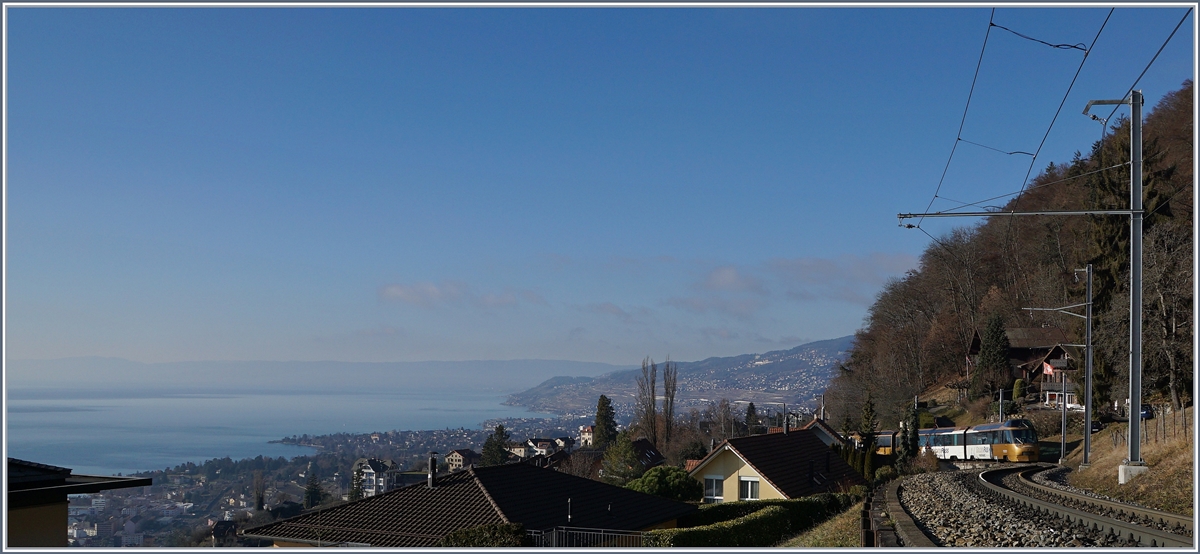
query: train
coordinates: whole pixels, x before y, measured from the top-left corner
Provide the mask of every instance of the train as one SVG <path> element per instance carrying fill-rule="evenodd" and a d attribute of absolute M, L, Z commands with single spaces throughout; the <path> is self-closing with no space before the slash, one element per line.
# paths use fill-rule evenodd
<path fill-rule="evenodd" d="M 966 427 L 919 429 L 919 448 L 933 452 L 939 459 L 954 460 L 987 460 L 1017 462 L 1039 462 L 1038 436 L 1031 421 L 1024 419 L 1011 419 L 1001 422 Z M 876 454 L 892 455 L 895 442 L 899 439 L 896 431 L 883 431 L 876 433 Z"/>

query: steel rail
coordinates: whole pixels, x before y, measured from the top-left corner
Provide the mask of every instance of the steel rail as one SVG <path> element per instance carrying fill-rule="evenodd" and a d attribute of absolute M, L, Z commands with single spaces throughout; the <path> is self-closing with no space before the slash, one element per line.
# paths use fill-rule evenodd
<path fill-rule="evenodd" d="M 1053 467 L 1040 464 L 1034 468 L 1023 467 L 996 469 L 979 472 L 980 484 L 995 494 L 1004 497 L 1018 504 L 1055 517 L 1115 536 L 1135 542 L 1142 546 L 1190 547 L 1194 544 L 1192 538 L 1174 534 L 1056 504 L 1034 499 L 992 482 L 991 477 L 998 479 L 1005 474 L 1016 471 L 1039 471 Z"/>
<path fill-rule="evenodd" d="M 1096 513 L 1101 513 L 1109 511 L 1139 519 L 1152 521 L 1171 528 L 1181 528 L 1193 533 L 1193 519 L 1187 516 L 1162 511 L 1073 493 L 1032 481 L 1028 476 L 1041 470 L 1021 471 L 1018 477 L 1022 484 L 1051 495 L 1057 496 L 1081 503 L 1096 508 Z"/>

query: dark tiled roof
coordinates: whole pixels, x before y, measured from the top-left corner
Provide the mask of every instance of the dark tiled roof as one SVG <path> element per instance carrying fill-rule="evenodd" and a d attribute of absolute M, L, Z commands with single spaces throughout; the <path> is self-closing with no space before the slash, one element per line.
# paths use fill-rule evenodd
<path fill-rule="evenodd" d="M 665 458 L 653 445 L 649 440 L 641 438 L 631 442 L 640 462 L 647 469 L 660 465 L 665 462 Z"/>
<path fill-rule="evenodd" d="M 17 459 L 9 457 L 7 461 L 7 496 L 10 508 L 64 501 L 69 494 L 95 493 L 105 490 L 152 485 L 151 478 L 118 477 L 72 474 L 72 469 Z"/>
<path fill-rule="evenodd" d="M 768 434 L 728 439 L 710 453 L 692 473 L 702 472 L 705 465 L 728 446 L 758 472 L 760 476 L 788 498 L 798 498 L 822 492 L 835 491 L 838 486 L 865 485 L 865 480 L 815 435 L 812 430 L 798 429 L 785 434 Z M 810 479 L 809 468 L 817 479 Z"/>
<path fill-rule="evenodd" d="M 73 473 L 71 469 L 34 462 L 27 461 L 9 457 L 7 461 L 7 480 L 9 490 L 15 490 L 37 486 L 49 486 L 65 484 L 66 479 Z"/>
<path fill-rule="evenodd" d="M 1062 343 L 1068 342 L 1066 335 L 1061 329 L 1050 327 L 1040 328 L 1014 328 L 1006 329 L 1006 335 L 1012 348 L 1051 348 Z"/>
<path fill-rule="evenodd" d="M 361 543 L 381 547 L 428 547 L 437 545 L 441 537 L 455 530 L 484 524 L 509 522 L 520 523 L 532 531 L 562 526 L 639 530 L 679 517 L 694 510 L 695 506 L 648 495 L 555 471 L 518 463 L 468 470 L 438 477 L 433 490 L 420 483 L 379 495 L 246 530 L 246 536 L 296 542 Z"/>
<path fill-rule="evenodd" d="M 834 429 L 823 420 L 819 418 L 815 418 L 802 426 L 801 429 L 812 430 L 816 432 L 823 432 L 831 438 L 839 443 L 844 444 L 845 442 L 844 438 Z"/>

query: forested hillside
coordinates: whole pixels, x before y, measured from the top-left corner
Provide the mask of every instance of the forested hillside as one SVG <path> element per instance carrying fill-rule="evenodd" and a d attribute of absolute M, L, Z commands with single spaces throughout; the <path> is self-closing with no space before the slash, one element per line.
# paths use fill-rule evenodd
<path fill-rule="evenodd" d="M 1084 342 L 1084 320 L 1053 312 L 1025 312 L 1022 307 L 1060 307 L 1086 302 L 1083 274 L 1076 281 L 1074 270 L 1094 264 L 1095 399 L 1099 403 L 1126 398 L 1128 391 L 1129 337 L 1129 218 L 1125 216 L 1057 216 L 994 217 L 934 238 L 922 254 L 919 268 L 887 284 L 871 308 L 846 362 L 825 393 L 832 422 L 857 421 L 868 392 L 885 427 L 899 420 L 899 411 L 926 387 L 964 380 L 966 355 L 975 331 L 983 335 L 988 319 L 1001 318 L 1008 327 L 1058 326 L 1076 343 Z M 1193 222 L 1193 82 L 1189 80 L 1150 109 L 1144 125 L 1144 198 L 1146 214 L 1144 235 L 1144 398 L 1181 405 L 1192 388 Z M 1112 121 L 1108 134 L 1085 155 L 1077 152 L 1073 160 L 1050 164 L 1002 211 L 1128 209 L 1130 200 L 1130 121 Z M 1007 385 L 1004 374 L 978 375 L 971 394 L 981 395 Z"/>

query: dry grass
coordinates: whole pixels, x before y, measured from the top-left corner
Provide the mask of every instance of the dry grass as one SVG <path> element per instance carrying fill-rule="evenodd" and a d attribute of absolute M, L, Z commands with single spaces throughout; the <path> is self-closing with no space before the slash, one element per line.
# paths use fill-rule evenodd
<path fill-rule="evenodd" d="M 1191 516 L 1194 512 L 1194 446 L 1190 436 L 1184 436 L 1181 428 L 1175 432 L 1175 437 L 1163 437 L 1160 429 L 1157 442 L 1143 443 L 1141 449 L 1142 458 L 1150 467 L 1150 471 L 1123 485 L 1118 485 L 1118 467 L 1128 455 L 1128 444 L 1119 443 L 1114 446 L 1113 434 L 1125 434 L 1127 425 L 1119 422 L 1092 436 L 1091 466 L 1079 471 L 1078 466 L 1082 461 L 1082 437 L 1068 435 L 1068 465 L 1076 469 L 1070 474 L 1070 482 L 1074 486 L 1160 510 Z M 1148 436 L 1152 436 L 1159 421 L 1149 420 L 1144 428 Z M 1189 422 L 1189 435 L 1192 431 L 1192 410 L 1188 409 L 1185 415 Z"/>
<path fill-rule="evenodd" d="M 863 506 L 861 502 L 848 509 L 843 513 L 824 522 L 809 530 L 779 544 L 780 547 L 821 548 L 834 547 L 847 547 L 856 548 L 861 547 L 861 535 L 859 527 L 860 512 Z"/>

